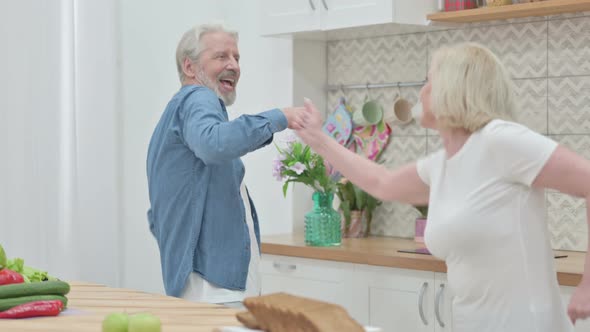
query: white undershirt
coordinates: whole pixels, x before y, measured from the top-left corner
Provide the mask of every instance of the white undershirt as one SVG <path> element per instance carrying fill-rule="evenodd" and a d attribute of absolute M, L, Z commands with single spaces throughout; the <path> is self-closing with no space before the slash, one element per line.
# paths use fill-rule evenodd
<path fill-rule="evenodd" d="M 447 275 L 449 287 L 454 294 L 453 307 L 453 332 L 566 332 L 572 330 L 561 301 L 545 214 L 545 198 L 544 191 L 530 186 L 557 146 L 554 141 L 516 123 L 495 120 L 473 134 L 456 154 L 448 158 L 444 149 L 430 155 L 417 163 L 418 175 L 430 188 L 430 200 L 428 222 L 425 234 L 426 245 L 433 255 L 445 260 L 448 270 Z"/>
<path fill-rule="evenodd" d="M 215 286 L 204 279 L 198 274 L 194 272 L 190 274 L 182 294 L 181 298 L 195 302 L 222 303 L 241 302 L 244 298 L 254 296 L 260 295 L 260 282 L 258 270 L 259 268 L 260 254 L 257 240 L 255 234 L 251 210 L 246 188 L 243 181 L 240 188 L 241 195 L 245 209 L 246 221 L 249 230 L 251 255 L 248 269 L 248 273 L 245 291 L 239 291 L 226 289 Z"/>

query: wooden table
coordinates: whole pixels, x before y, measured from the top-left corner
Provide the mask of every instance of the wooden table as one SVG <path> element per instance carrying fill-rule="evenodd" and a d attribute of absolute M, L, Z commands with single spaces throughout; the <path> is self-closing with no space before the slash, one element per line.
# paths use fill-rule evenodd
<path fill-rule="evenodd" d="M 148 312 L 157 316 L 161 319 L 163 332 L 206 332 L 210 332 L 220 326 L 237 326 L 242 325 L 235 319 L 235 313 L 241 310 L 228 308 L 218 305 L 191 302 L 176 298 L 126 289 L 112 288 L 96 284 L 77 282 L 71 282 L 71 292 L 67 296 L 69 300 L 68 309 L 56 317 L 39 318 L 16 320 L 0 320 L 0 331 L 21 332 L 41 331 L 46 332 L 64 332 L 68 331 L 85 332 L 100 332 L 102 321 L 107 314 L 114 312 L 126 312 L 130 314 L 142 312 Z"/>

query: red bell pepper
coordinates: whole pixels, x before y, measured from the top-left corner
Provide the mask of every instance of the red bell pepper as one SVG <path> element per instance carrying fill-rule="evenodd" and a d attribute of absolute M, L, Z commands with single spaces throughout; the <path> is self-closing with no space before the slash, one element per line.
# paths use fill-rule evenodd
<path fill-rule="evenodd" d="M 47 316 L 57 316 L 63 309 L 63 303 L 59 300 L 50 300 L 46 301 L 36 301 L 23 304 L 19 305 L 7 310 L 0 313 L 0 319 L 13 319 L 34 317 Z"/>
<path fill-rule="evenodd" d="M 24 279 L 22 275 L 14 271 L 5 268 L 0 270 L 0 286 L 3 285 L 14 284 L 23 283 Z"/>

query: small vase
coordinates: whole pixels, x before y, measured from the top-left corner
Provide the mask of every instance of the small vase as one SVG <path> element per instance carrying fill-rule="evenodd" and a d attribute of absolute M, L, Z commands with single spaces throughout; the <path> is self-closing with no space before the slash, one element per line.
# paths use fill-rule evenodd
<path fill-rule="evenodd" d="M 358 238 L 365 237 L 364 223 L 365 215 L 364 211 L 357 210 L 353 210 L 350 214 L 350 223 L 347 228 L 344 222 L 345 218 L 341 216 L 342 220 L 343 220 L 342 225 L 342 237 L 353 238 Z"/>
<path fill-rule="evenodd" d="M 338 246 L 341 242 L 341 229 L 340 214 L 332 208 L 333 202 L 333 193 L 326 193 L 315 191 L 312 197 L 314 204 L 313 210 L 309 212 L 305 215 L 305 241 L 307 245 L 314 246 Z"/>
<path fill-rule="evenodd" d="M 415 234 L 414 241 L 420 243 L 424 243 L 424 232 L 426 227 L 427 221 L 427 219 L 422 217 L 418 217 L 420 218 L 416 218 L 415 225 Z"/>

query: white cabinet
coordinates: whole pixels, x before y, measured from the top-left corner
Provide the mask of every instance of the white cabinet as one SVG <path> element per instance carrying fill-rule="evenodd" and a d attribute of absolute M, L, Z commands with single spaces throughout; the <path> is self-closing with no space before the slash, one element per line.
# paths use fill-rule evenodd
<path fill-rule="evenodd" d="M 367 272 L 368 292 L 368 313 L 370 325 L 379 327 L 386 331 L 411 331 L 415 332 L 434 331 L 434 273 L 430 272 L 368 266 L 363 268 Z"/>
<path fill-rule="evenodd" d="M 393 0 L 314 0 L 322 4 L 321 9 L 321 26 L 322 30 L 330 30 L 342 28 L 368 25 L 377 24 L 388 23 L 392 21 L 392 17 L 393 9 L 392 10 Z"/>
<path fill-rule="evenodd" d="M 261 262 L 262 294 L 284 292 L 337 304 L 343 306 L 355 320 L 364 325 L 380 327 L 383 331 L 452 332 L 452 316 L 451 307 L 452 295 L 446 284 L 446 274 L 440 273 L 328 261 L 263 254 Z"/>
<path fill-rule="evenodd" d="M 435 273 L 435 286 L 434 305 L 435 331 L 442 332 L 449 332 L 453 330 L 452 311 L 452 303 L 453 295 L 447 284 L 446 278 L 446 274 L 440 273 Z"/>
<path fill-rule="evenodd" d="M 322 0 L 262 0 L 261 31 L 263 35 L 267 35 L 307 31 L 321 30 L 320 18 L 321 10 L 316 3 Z"/>
<path fill-rule="evenodd" d="M 368 298 L 366 307 L 369 325 L 380 327 L 385 331 L 411 331 L 448 332 L 452 331 L 452 314 L 451 310 L 452 296 L 446 284 L 446 274 L 422 271 L 361 265 L 356 265 L 358 278 L 365 278 L 368 287 L 366 294 Z"/>
<path fill-rule="evenodd" d="M 356 27 L 388 23 L 413 24 L 418 24 L 422 25 L 426 23 L 426 15 L 436 11 L 438 7 L 438 0 L 430 0 L 412 1 L 406 0 L 262 0 L 261 31 L 262 35 L 273 35 L 288 34 L 300 32 L 323 31 L 352 27 Z"/>
<path fill-rule="evenodd" d="M 569 304 L 570 299 L 576 287 L 561 286 L 561 295 L 563 300 L 564 306 L 564 310 L 567 310 L 567 307 Z M 588 319 L 581 321 L 577 321 L 575 327 L 575 332 L 585 332 L 590 331 L 590 319 Z"/>
<path fill-rule="evenodd" d="M 302 296 L 341 305 L 347 310 L 352 317 L 362 323 L 366 323 L 359 310 L 359 303 L 355 301 L 356 287 L 353 264 L 283 256 L 267 255 L 262 255 L 260 266 L 262 290 L 263 294 L 278 292 L 287 292 L 291 294 Z"/>

